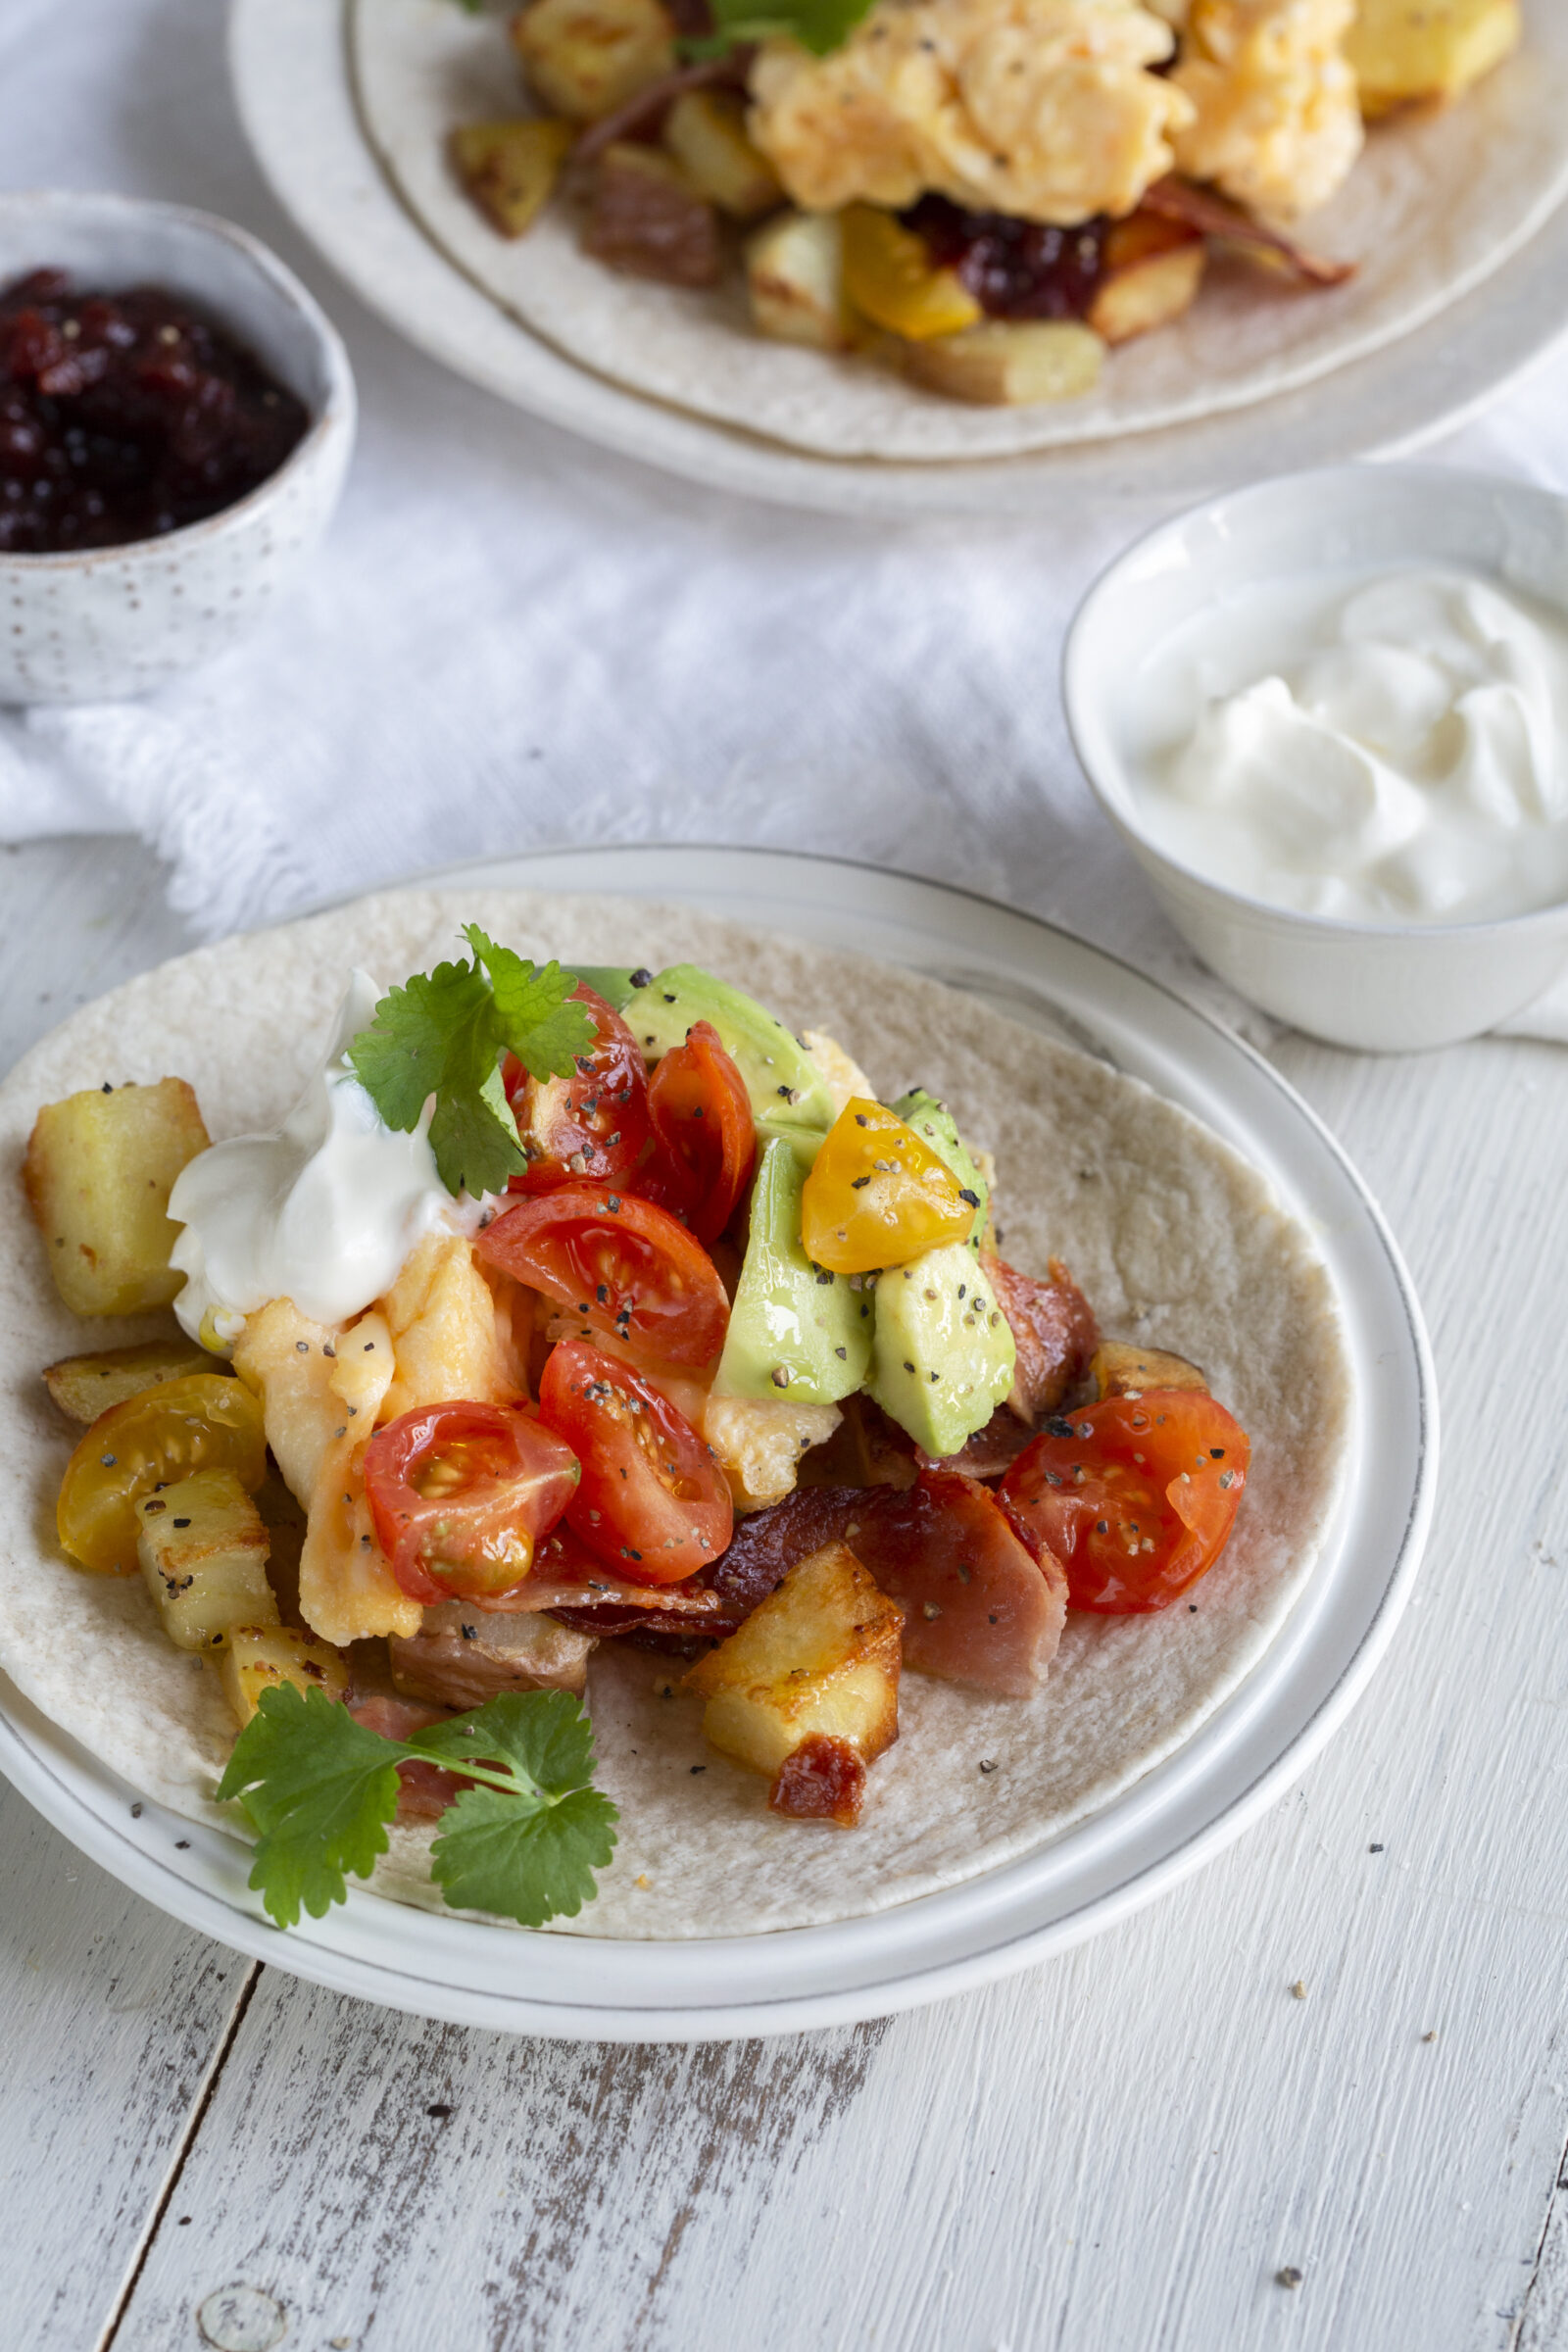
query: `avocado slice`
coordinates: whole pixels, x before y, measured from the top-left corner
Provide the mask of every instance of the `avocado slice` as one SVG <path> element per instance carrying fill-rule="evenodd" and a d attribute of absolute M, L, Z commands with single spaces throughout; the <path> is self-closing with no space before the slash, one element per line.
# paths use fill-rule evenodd
<path fill-rule="evenodd" d="M 747 1248 L 713 1394 L 821 1403 L 834 1401 L 861 1387 L 871 1355 L 872 1310 L 870 1293 L 812 1264 L 801 1242 L 801 1197 L 806 1173 L 789 1138 L 779 1137 L 764 1145 L 753 1188 Z"/>
<path fill-rule="evenodd" d="M 578 964 L 569 967 L 574 978 L 590 987 L 616 1011 L 621 1011 L 637 989 L 648 984 L 653 977 L 645 967 L 636 971 L 630 968 Z"/>
<path fill-rule="evenodd" d="M 905 1266 L 886 1270 L 877 1279 L 869 1393 L 927 1453 L 941 1458 L 957 1452 L 970 1435 L 983 1427 L 1009 1393 L 1014 1378 L 1015 1347 L 1011 1330 L 968 1242 L 956 1242 L 928 1250 Z"/>
<path fill-rule="evenodd" d="M 977 1211 L 966 1246 L 977 1258 L 989 1220 L 989 1189 L 974 1159 L 960 1138 L 950 1110 L 924 1088 L 914 1088 L 888 1106 L 919 1135 L 957 1177 L 964 1194 L 973 1198 Z"/>
<path fill-rule="evenodd" d="M 697 1020 L 709 1020 L 742 1073 L 760 1134 L 774 1135 L 789 1130 L 825 1134 L 836 1116 L 831 1092 L 801 1041 L 760 1004 L 727 983 L 692 964 L 671 966 L 632 994 L 619 1008 L 650 1062 L 682 1044 Z"/>

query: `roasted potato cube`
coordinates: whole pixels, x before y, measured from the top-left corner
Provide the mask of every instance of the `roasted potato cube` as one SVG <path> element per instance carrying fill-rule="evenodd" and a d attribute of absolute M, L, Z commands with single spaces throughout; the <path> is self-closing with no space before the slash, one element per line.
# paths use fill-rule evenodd
<path fill-rule="evenodd" d="M 1091 1360 L 1090 1368 L 1101 1400 L 1113 1396 L 1137 1396 L 1148 1390 L 1183 1390 L 1209 1393 L 1205 1375 L 1190 1361 L 1174 1353 L 1106 1341 L 1100 1346 Z"/>
<path fill-rule="evenodd" d="M 1407 103 L 1429 100 L 1451 101 L 1493 70 L 1518 46 L 1523 31 L 1518 0 L 1359 0 L 1355 21 L 1346 42 L 1346 57 L 1356 76 L 1363 114 L 1373 118 Z"/>
<path fill-rule="evenodd" d="M 142 1498 L 135 1507 L 141 1524 L 137 1557 L 170 1638 L 180 1649 L 205 1650 L 222 1645 L 232 1626 L 276 1623 L 277 1609 L 265 1572 L 270 1549 L 267 1530 L 254 1503 L 230 1470 L 200 1470 Z"/>
<path fill-rule="evenodd" d="M 976 405 L 1023 405 L 1081 397 L 1093 389 L 1099 376 L 1104 345 L 1092 329 L 1076 322 L 986 320 L 961 332 L 908 345 L 904 358 L 906 374 L 930 390 Z"/>
<path fill-rule="evenodd" d="M 535 0 L 512 22 L 512 38 L 533 89 L 544 106 L 575 122 L 587 122 L 606 115 L 674 67 L 673 23 L 658 0 Z"/>
<path fill-rule="evenodd" d="M 694 189 L 681 167 L 661 150 L 628 142 L 615 142 L 604 151 L 596 168 L 585 245 L 602 262 L 624 272 L 683 286 L 708 286 L 718 280 L 722 261 L 715 209 Z"/>
<path fill-rule="evenodd" d="M 39 1110 L 22 1171 L 26 1199 L 44 1240 L 55 1281 L 67 1305 L 80 1315 L 124 1315 L 170 1304 L 184 1281 L 169 1264 L 170 1250 L 179 1229 L 167 1215 L 169 1195 L 180 1170 L 210 1143 L 192 1089 L 180 1079 L 166 1078 L 155 1084 L 83 1091 Z"/>
<path fill-rule="evenodd" d="M 501 233 L 514 239 L 525 232 L 552 193 L 573 135 L 570 125 L 560 119 L 539 117 L 508 121 L 493 121 L 463 125 L 451 135 L 452 162 L 466 192 Z"/>
<path fill-rule="evenodd" d="M 226 1367 L 183 1336 L 66 1358 L 46 1368 L 41 1376 L 55 1403 L 68 1418 L 88 1425 L 111 1407 L 165 1382 L 200 1372 L 223 1372 Z"/>
<path fill-rule="evenodd" d="M 401 1695 L 460 1710 L 473 1708 L 504 1691 L 563 1689 L 581 1693 L 585 1687 L 587 1659 L 597 1644 L 595 1638 L 564 1626 L 546 1613 L 485 1612 L 456 1600 L 426 1606 L 418 1633 L 409 1638 L 393 1636 L 389 1645 L 393 1686 Z"/>
<path fill-rule="evenodd" d="M 253 1718 L 263 1690 L 288 1682 L 306 1692 L 315 1687 L 335 1699 L 347 1691 L 349 1681 L 347 1665 L 340 1652 L 303 1631 L 269 1623 L 232 1627 L 219 1662 L 220 1680 L 241 1729 Z"/>
<path fill-rule="evenodd" d="M 770 1778 L 805 1740 L 818 1734 L 844 1741 L 867 1763 L 897 1738 L 903 1609 L 882 1592 L 847 1544 L 831 1544 L 797 1564 L 738 1631 L 691 1669 L 684 1681 L 707 1698 L 704 1732 L 713 1747 Z"/>
<path fill-rule="evenodd" d="M 771 164 L 747 136 L 745 103 L 736 91 L 700 89 L 681 93 L 668 110 L 662 128 L 663 143 L 684 169 L 695 190 L 731 217 L 742 221 L 753 220 L 782 203 L 781 185 Z"/>
<path fill-rule="evenodd" d="M 788 213 L 764 225 L 748 243 L 746 262 L 753 324 L 764 336 L 827 351 L 845 351 L 854 338 L 843 288 L 842 240 L 839 216 Z"/>
<path fill-rule="evenodd" d="M 1207 264 L 1204 238 L 1184 224 L 1142 212 L 1114 224 L 1103 248 L 1105 270 L 1088 315 L 1088 324 L 1111 347 L 1168 323 L 1192 306 Z"/>

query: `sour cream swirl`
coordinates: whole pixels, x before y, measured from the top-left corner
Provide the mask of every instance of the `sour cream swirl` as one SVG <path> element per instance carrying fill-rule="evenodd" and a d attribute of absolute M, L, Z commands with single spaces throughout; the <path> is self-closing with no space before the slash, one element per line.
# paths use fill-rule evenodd
<path fill-rule="evenodd" d="M 430 1229 L 475 1230 L 484 1204 L 451 1196 L 440 1182 L 427 1133 L 429 1112 L 412 1134 L 388 1129 L 346 1057 L 354 1038 L 369 1024 L 381 992 L 366 973 L 355 970 L 323 1060 L 279 1131 L 219 1142 L 185 1166 L 171 1195 L 170 1215 L 183 1227 L 171 1251 L 172 1264 L 188 1278 L 173 1304 L 185 1332 L 210 1348 L 227 1348 L 238 1339 L 245 1317 L 275 1298 L 288 1297 L 304 1315 L 324 1324 L 342 1324 L 388 1291 L 417 1241 Z"/>
<path fill-rule="evenodd" d="M 1155 844 L 1182 863 L 1246 895 L 1315 915 L 1413 925 L 1493 919 L 1554 904 L 1568 894 L 1568 620 L 1554 608 L 1473 575 L 1433 570 L 1379 575 L 1323 573 L 1270 585 L 1202 612 L 1154 651 L 1139 678 L 1125 739 L 1141 816 Z"/>

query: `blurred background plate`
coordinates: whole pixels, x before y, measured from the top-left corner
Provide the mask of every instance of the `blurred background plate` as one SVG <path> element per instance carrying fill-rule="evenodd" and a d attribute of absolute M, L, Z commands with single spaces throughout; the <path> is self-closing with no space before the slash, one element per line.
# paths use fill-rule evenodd
<path fill-rule="evenodd" d="M 645 845 L 531 854 L 421 877 L 445 886 L 603 892 L 661 899 L 917 968 L 1138 1077 L 1210 1125 L 1259 1168 L 1318 1238 L 1342 1303 L 1356 1385 L 1351 1471 L 1342 1511 L 1307 1589 L 1256 1668 L 1190 1741 L 1097 1815 L 1039 1852 L 955 1888 L 858 1921 L 745 1938 L 648 1943 L 518 1933 L 409 1909 L 358 1890 L 324 1919 L 280 1935 L 245 1886 L 250 1855 L 241 1842 L 145 1803 L 0 1680 L 0 1769 L 68 1838 L 135 1891 L 224 1943 L 346 1993 L 461 2024 L 567 2038 L 691 2040 L 798 2031 L 876 2017 L 967 1989 L 1039 1961 L 1111 1925 L 1209 1859 L 1283 1793 L 1342 1722 L 1381 1657 L 1412 1587 L 1430 1520 L 1437 1462 L 1437 1400 L 1430 1351 L 1409 1280 L 1374 1200 L 1327 1130 L 1268 1063 L 1224 1029 L 1124 964 L 1043 922 L 959 890 L 841 861 L 777 852 Z"/>
<path fill-rule="evenodd" d="M 297 225 L 369 308 L 441 363 L 518 407 L 612 449 L 704 483 L 779 503 L 837 513 L 896 517 L 950 513 L 1012 514 L 1060 506 L 1064 498 L 1196 499 L 1269 471 L 1410 450 L 1462 420 L 1546 350 L 1563 329 L 1562 286 L 1568 278 L 1568 206 L 1560 206 L 1525 247 L 1471 294 L 1412 334 L 1296 392 L 1195 423 L 990 463 L 906 465 L 808 457 L 632 393 L 579 366 L 528 331 L 442 253 L 402 204 L 372 152 L 359 117 L 350 67 L 346 0 L 231 0 L 230 60 L 237 106 L 260 168 Z"/>

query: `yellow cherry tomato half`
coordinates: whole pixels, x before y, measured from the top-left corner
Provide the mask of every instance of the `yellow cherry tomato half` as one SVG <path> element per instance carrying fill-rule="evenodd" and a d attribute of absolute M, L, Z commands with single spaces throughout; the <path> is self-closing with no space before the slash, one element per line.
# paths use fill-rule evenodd
<path fill-rule="evenodd" d="M 816 1264 L 835 1273 L 856 1274 L 904 1264 L 932 1248 L 967 1239 L 979 1203 L 960 1188 L 958 1178 L 907 1124 L 877 1102 L 857 1097 L 848 1103 L 821 1146 L 802 1193 L 802 1240 L 807 1253 Z"/>
<path fill-rule="evenodd" d="M 206 1468 L 229 1468 L 249 1493 L 260 1487 L 266 1472 L 266 1445 L 261 1401 L 240 1380 L 215 1373 L 200 1373 L 161 1384 L 127 1399 L 99 1416 L 81 1440 L 68 1464 L 58 1501 L 57 1526 L 62 1546 L 79 1565 L 100 1573 L 127 1575 L 137 1572 L 138 1499 L 158 1487 Z"/>

